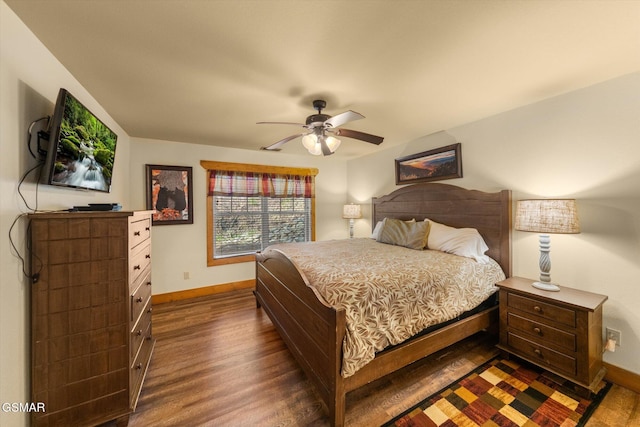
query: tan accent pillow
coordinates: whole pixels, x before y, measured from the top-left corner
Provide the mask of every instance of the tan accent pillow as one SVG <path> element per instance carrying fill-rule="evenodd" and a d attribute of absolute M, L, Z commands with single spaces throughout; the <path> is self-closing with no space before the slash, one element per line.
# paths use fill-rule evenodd
<path fill-rule="evenodd" d="M 424 249 L 427 243 L 430 224 L 429 222 L 408 222 L 396 219 L 386 218 L 380 231 L 377 241 L 384 243 L 396 245 L 418 250 Z"/>
<path fill-rule="evenodd" d="M 385 218 L 382 220 L 377 222 L 377 223 L 371 235 L 371 238 L 377 240 L 378 242 L 379 238 L 379 235 L 384 223 L 385 222 L 387 218 Z M 416 221 L 414 217 L 413 219 L 403 221 L 408 223 L 411 222 L 415 223 Z"/>

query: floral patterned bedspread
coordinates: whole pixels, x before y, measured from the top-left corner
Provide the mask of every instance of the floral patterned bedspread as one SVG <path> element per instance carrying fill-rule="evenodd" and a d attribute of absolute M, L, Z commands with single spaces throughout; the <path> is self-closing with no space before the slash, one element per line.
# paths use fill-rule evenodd
<path fill-rule="evenodd" d="M 380 243 L 368 238 L 313 242 L 276 244 L 269 247 L 284 252 L 304 273 L 311 284 L 330 306 L 346 309 L 347 332 L 343 346 L 342 377 L 349 377 L 375 357 L 375 353 L 391 345 L 399 344 L 429 326 L 453 319 L 468 310 L 475 308 L 497 290 L 495 283 L 506 278 L 500 266 L 493 260 L 486 264 L 481 264 L 472 259 L 432 250 L 416 250 Z"/>

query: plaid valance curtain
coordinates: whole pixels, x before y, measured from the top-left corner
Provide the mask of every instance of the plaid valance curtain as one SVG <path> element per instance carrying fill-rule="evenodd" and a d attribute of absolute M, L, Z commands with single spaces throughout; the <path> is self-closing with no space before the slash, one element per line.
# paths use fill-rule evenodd
<path fill-rule="evenodd" d="M 213 170 L 208 170 L 209 183 L 208 190 L 208 195 L 235 196 L 291 197 L 298 197 L 311 198 L 315 197 L 313 184 L 314 176 L 310 175 L 289 175 L 235 171 Z"/>

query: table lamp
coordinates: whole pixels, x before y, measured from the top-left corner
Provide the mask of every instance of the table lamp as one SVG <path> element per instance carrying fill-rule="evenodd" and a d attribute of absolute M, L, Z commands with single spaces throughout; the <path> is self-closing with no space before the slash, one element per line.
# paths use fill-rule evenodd
<path fill-rule="evenodd" d="M 549 291 L 560 291 L 559 287 L 551 282 L 550 275 L 550 234 L 575 234 L 580 233 L 580 229 L 576 201 L 572 199 L 533 199 L 517 201 L 516 208 L 515 230 L 539 233 L 540 255 L 539 265 L 540 269 L 540 280 L 531 285 L 536 288 Z"/>
<path fill-rule="evenodd" d="M 350 238 L 353 238 L 354 232 L 354 219 L 362 218 L 361 210 L 361 206 L 356 204 L 351 203 L 343 206 L 343 213 L 342 217 L 349 220 L 349 224 Z"/>

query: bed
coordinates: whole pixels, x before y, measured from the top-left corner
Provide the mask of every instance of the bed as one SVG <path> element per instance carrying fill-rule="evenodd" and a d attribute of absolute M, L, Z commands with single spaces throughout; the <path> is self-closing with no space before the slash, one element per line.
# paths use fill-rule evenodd
<path fill-rule="evenodd" d="M 376 352 L 374 359 L 343 376 L 343 347 L 348 330 L 346 309 L 331 307 L 310 283 L 307 276 L 295 261 L 274 246 L 256 255 L 256 285 L 255 294 L 258 307 L 264 309 L 290 350 L 313 384 L 327 407 L 331 425 L 344 426 L 346 393 L 397 370 L 482 330 L 498 328 L 497 305 L 485 303 L 481 308 L 447 322 L 442 327 L 433 327 L 402 342 Z M 487 254 L 499 265 L 506 277 L 511 277 L 511 203 L 509 190 L 489 193 L 438 183 L 426 183 L 403 187 L 389 194 L 372 200 L 372 219 L 374 225 L 386 218 L 421 221 L 427 219 L 458 228 L 476 228 L 488 246 Z"/>

